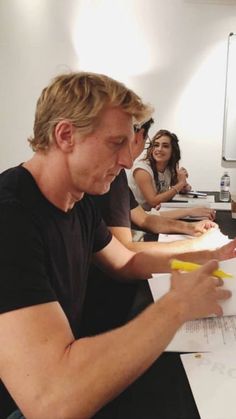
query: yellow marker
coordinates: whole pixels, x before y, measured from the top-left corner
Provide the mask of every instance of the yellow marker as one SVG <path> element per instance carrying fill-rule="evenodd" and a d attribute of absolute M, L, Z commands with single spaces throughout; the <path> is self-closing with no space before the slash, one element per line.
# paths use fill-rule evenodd
<path fill-rule="evenodd" d="M 202 265 L 190 262 L 181 261 L 176 259 L 173 259 L 171 262 L 171 269 L 178 270 L 189 271 L 193 271 L 197 269 L 202 266 Z M 216 270 L 212 272 L 212 275 L 221 278 L 233 278 L 233 275 L 225 272 L 221 270 Z"/>

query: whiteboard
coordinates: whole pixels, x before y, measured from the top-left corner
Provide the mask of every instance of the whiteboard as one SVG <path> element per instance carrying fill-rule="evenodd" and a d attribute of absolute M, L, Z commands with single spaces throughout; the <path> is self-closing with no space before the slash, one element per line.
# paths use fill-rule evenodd
<path fill-rule="evenodd" d="M 227 161 L 236 161 L 236 33 L 230 33 L 228 38 L 227 61 L 226 75 L 225 98 L 224 116 L 223 135 L 223 141 L 222 158 Z"/>

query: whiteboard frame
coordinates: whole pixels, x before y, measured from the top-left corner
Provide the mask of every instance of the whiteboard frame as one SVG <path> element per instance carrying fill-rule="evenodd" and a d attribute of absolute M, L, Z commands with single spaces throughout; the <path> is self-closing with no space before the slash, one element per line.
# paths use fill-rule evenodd
<path fill-rule="evenodd" d="M 230 145 L 229 141 L 230 139 L 228 135 L 228 122 L 230 114 L 230 82 L 229 78 L 230 66 L 229 68 L 230 62 L 230 57 L 232 61 L 232 53 L 230 50 L 230 45 L 233 38 L 234 36 L 234 41 L 236 44 L 236 33 L 231 32 L 228 37 L 227 54 L 226 74 L 225 91 L 224 111 L 223 130 L 223 137 L 222 156 L 222 160 L 232 162 L 236 161 L 236 131 L 235 134 L 235 155 L 231 155 L 229 151 L 229 147 Z M 235 114 L 235 121 L 236 119 L 236 112 Z M 236 55 L 235 57 L 235 62 L 236 60 Z M 231 52 L 231 57 L 230 55 Z"/>

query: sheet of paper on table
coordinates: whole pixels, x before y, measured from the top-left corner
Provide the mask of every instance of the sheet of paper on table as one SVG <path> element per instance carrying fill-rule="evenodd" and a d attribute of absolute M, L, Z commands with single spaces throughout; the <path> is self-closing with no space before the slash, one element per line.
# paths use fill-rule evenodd
<path fill-rule="evenodd" d="M 224 245 L 225 244 L 229 243 L 230 239 L 219 230 L 221 229 L 216 228 L 213 229 L 209 229 L 206 234 L 203 235 L 197 238 L 198 242 L 198 249 L 196 250 L 207 249 L 215 249 L 216 246 L 219 247 Z M 168 242 L 181 240 L 194 239 L 194 236 L 187 235 L 173 234 L 166 234 L 160 233 L 158 239 L 159 242 Z"/>
<path fill-rule="evenodd" d="M 189 197 L 177 194 L 171 201 L 167 202 L 163 202 L 161 205 L 161 209 L 172 208 L 189 208 L 199 206 L 204 207 L 208 207 L 215 202 L 215 198 L 214 195 L 207 195 L 207 197 L 203 197 L 199 198 Z"/>
<path fill-rule="evenodd" d="M 234 277 L 229 279 L 224 278 L 224 286 L 232 291 L 232 297 L 228 300 L 221 303 L 224 313 L 224 317 L 214 317 L 186 322 L 178 331 L 166 349 L 166 351 L 189 352 L 222 350 L 222 348 L 233 347 L 236 349 L 236 258 L 221 262 L 220 261 L 219 267 L 225 271 L 234 275 Z M 162 297 L 170 288 L 170 274 L 153 274 L 153 278 L 149 279 L 149 283 L 152 294 L 155 301 Z"/>
<path fill-rule="evenodd" d="M 189 202 L 170 202 L 162 203 L 159 211 L 163 211 L 180 208 L 185 208 L 202 207 L 202 206 L 210 208 L 217 210 L 230 210 L 231 208 L 231 203 L 229 202 L 206 202 L 203 206 L 202 202 L 192 202 L 192 200 L 187 201 Z"/>
<path fill-rule="evenodd" d="M 190 240 L 194 238 L 194 236 L 187 235 L 173 234 L 168 234 L 160 233 L 158 238 L 158 242 L 163 242 L 167 243 L 173 241 L 185 240 L 190 239 Z"/>
<path fill-rule="evenodd" d="M 173 209 L 182 208 L 202 207 L 206 207 L 211 208 L 217 210 L 230 210 L 231 206 L 230 202 L 215 202 L 215 197 L 212 195 L 207 195 L 207 197 L 203 198 L 190 198 L 184 197 L 181 195 L 176 195 L 171 202 L 163 202 L 159 211 L 165 211 Z"/>
<path fill-rule="evenodd" d="M 171 202 L 188 201 L 192 203 L 196 202 L 196 203 L 200 202 L 199 206 L 200 205 L 205 207 L 206 203 L 210 203 L 215 202 L 215 197 L 214 195 L 210 195 L 204 196 L 194 197 L 190 195 L 176 194 L 173 198 Z"/>
<path fill-rule="evenodd" d="M 190 384 L 191 389 L 200 415 L 201 419 L 235 419 L 236 417 L 235 395 L 236 383 L 236 355 L 235 351 L 223 351 L 221 352 L 193 354 L 185 354 L 181 355 L 181 359 Z"/>
<path fill-rule="evenodd" d="M 231 209 L 231 203 L 229 202 L 217 202 L 210 204 L 210 207 L 213 209 L 217 210 L 221 210 L 225 211 L 226 210 L 230 211 Z"/>

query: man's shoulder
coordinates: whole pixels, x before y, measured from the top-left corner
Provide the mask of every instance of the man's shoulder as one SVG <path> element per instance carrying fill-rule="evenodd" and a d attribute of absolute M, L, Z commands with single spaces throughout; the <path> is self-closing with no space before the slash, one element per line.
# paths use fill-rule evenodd
<path fill-rule="evenodd" d="M 38 200 L 38 189 L 30 173 L 20 165 L 6 170 L 0 174 L 0 206 L 17 206 L 29 210 L 33 209 L 36 205 L 36 197 Z"/>
<path fill-rule="evenodd" d="M 5 171 L 0 174 L 0 224 L 1 236 L 7 235 L 8 236 L 14 236 L 16 240 L 17 235 L 23 237 L 29 236 L 35 228 L 35 211 L 34 213 L 26 200 L 29 200 L 30 194 L 28 187 L 24 188 L 23 186 L 25 182 L 22 178 L 22 172 L 20 167 L 15 167 Z"/>
<path fill-rule="evenodd" d="M 9 202 L 13 200 L 17 202 L 19 193 L 18 188 L 19 190 L 20 176 L 21 176 L 19 166 L 11 168 L 10 168 L 6 170 L 0 174 L 0 203 Z"/>

